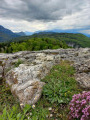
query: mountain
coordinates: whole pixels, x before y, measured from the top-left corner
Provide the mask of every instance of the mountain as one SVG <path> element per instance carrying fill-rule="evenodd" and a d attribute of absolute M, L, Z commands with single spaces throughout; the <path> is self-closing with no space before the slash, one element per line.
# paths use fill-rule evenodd
<path fill-rule="evenodd" d="M 25 31 L 24 33 L 28 36 L 33 34 L 35 32 L 31 32 Z"/>
<path fill-rule="evenodd" d="M 56 40 L 63 41 L 65 41 L 69 46 L 76 47 L 90 47 L 90 37 L 85 36 L 84 34 L 78 33 L 76 32 L 78 31 L 72 30 L 66 30 L 68 31 L 63 30 L 63 32 L 58 29 L 51 30 L 41 31 L 37 31 L 33 34 L 32 32 L 27 32 L 23 33 L 25 32 L 14 33 L 10 30 L 5 28 L 4 27 L 0 25 L 0 42 L 10 41 L 11 42 L 20 42 L 28 40 L 32 38 L 52 38 Z M 71 32 L 73 33 L 70 33 Z M 31 36 L 28 36 L 29 35 Z"/>
<path fill-rule="evenodd" d="M 0 42 L 3 42 L 8 41 L 13 38 L 14 38 L 21 36 L 17 34 L 12 32 L 11 30 L 7 29 L 0 25 Z"/>
<path fill-rule="evenodd" d="M 68 29 L 64 30 L 60 29 L 53 29 L 51 30 L 39 31 L 34 32 L 37 33 L 49 33 L 47 34 L 52 33 L 79 33 L 83 34 L 88 37 L 90 37 L 90 34 L 89 33 L 85 33 L 85 29 Z"/>
<path fill-rule="evenodd" d="M 16 33 L 17 35 L 22 36 L 26 36 L 25 32 L 20 32 Z"/>

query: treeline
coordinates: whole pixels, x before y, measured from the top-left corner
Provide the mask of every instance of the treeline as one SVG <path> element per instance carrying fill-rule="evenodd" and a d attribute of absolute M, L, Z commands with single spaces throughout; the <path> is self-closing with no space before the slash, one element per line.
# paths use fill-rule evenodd
<path fill-rule="evenodd" d="M 60 41 L 64 41 L 68 44 L 69 43 L 73 43 L 77 46 L 78 45 L 80 47 L 84 47 L 82 48 L 89 47 L 90 47 L 90 38 L 85 36 L 85 35 L 77 33 L 76 34 L 74 33 L 61 33 L 47 32 L 39 32 L 41 33 L 37 33 L 30 36 L 24 36 L 12 39 L 11 42 L 16 41 L 21 41 L 28 40 L 32 38 L 50 38 L 51 39 L 52 38 L 56 40 L 56 39 Z"/>
<path fill-rule="evenodd" d="M 28 40 L 25 40 L 17 42 L 5 43 L 1 43 L 0 46 L 0 52 L 11 53 L 15 52 L 28 50 L 29 51 L 34 51 L 48 49 L 52 49 L 65 48 L 65 49 L 70 47 L 63 41 L 60 41 L 56 39 L 52 38 L 40 38 L 34 37 L 36 38 L 32 38 Z"/>
<path fill-rule="evenodd" d="M 47 37 L 52 38 L 62 41 L 62 40 L 66 42 L 67 43 L 73 43 L 77 45 L 79 45 L 79 47 L 84 47 L 82 48 L 86 47 L 90 47 L 90 38 L 82 34 L 78 33 L 74 34 L 76 33 L 48 33 L 43 32 L 36 34 L 32 35 L 32 37 L 37 37 L 41 38 L 44 37 L 42 38 Z"/>
<path fill-rule="evenodd" d="M 53 49 L 64 48 L 68 48 L 68 45 L 66 44 L 74 44 L 74 48 L 75 47 L 78 45 L 80 47 L 90 47 L 90 38 L 89 38 L 82 34 L 65 33 L 49 33 L 41 32 L 43 33 L 34 34 L 30 36 L 26 36 L 20 37 L 13 39 L 8 42 L 4 43 L 0 43 L 0 52 L 11 53 L 21 51 L 27 50 L 32 51 L 34 51 L 48 49 Z"/>
<path fill-rule="evenodd" d="M 2 42 L 4 43 L 0 43 L 0 52 L 4 53 L 6 49 L 10 46 L 10 42 Z"/>

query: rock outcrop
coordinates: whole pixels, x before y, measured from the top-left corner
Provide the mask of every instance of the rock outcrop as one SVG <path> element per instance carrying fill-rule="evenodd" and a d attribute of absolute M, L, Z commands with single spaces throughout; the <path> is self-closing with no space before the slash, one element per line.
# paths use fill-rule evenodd
<path fill-rule="evenodd" d="M 78 83 L 79 83 L 81 87 L 90 89 L 90 48 L 81 48 L 77 49 L 64 49 L 50 50 L 34 51 L 24 51 L 12 54 L 0 54 L 0 75 L 1 77 L 3 72 L 4 73 L 6 80 L 7 84 L 10 86 L 12 94 L 18 98 L 21 104 L 34 104 L 37 102 L 40 97 L 42 92 L 42 88 L 45 83 L 41 82 L 40 79 L 43 79 L 48 73 L 52 67 L 54 65 L 60 63 L 60 60 L 68 60 L 73 62 L 73 66 L 75 67 L 76 71 L 76 79 Z M 18 63 L 18 60 L 21 60 L 21 64 L 17 67 L 15 67 L 15 63 Z"/>

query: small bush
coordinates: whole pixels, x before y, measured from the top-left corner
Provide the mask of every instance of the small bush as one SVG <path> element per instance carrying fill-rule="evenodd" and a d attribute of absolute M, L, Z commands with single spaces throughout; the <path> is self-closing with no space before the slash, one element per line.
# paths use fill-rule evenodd
<path fill-rule="evenodd" d="M 15 67 L 19 67 L 18 66 L 23 63 L 23 61 L 19 59 L 18 60 L 15 64 Z"/>
<path fill-rule="evenodd" d="M 74 95 L 70 103 L 70 107 L 69 120 L 72 120 L 74 119 L 77 120 L 75 119 L 79 120 L 77 119 L 82 120 L 90 120 L 90 91 L 88 92 L 83 92 L 82 94 L 78 94 Z"/>

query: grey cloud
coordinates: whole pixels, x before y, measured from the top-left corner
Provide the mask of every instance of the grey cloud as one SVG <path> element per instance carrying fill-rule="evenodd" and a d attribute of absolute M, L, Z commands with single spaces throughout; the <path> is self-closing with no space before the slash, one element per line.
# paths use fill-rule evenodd
<path fill-rule="evenodd" d="M 18 19 L 30 21 L 40 20 L 41 21 L 51 21 L 63 19 L 64 16 L 73 14 L 78 11 L 83 10 L 83 8 L 87 7 L 88 4 L 90 4 L 89 0 L 0 0 L 0 17 L 4 18 L 13 19 Z"/>

